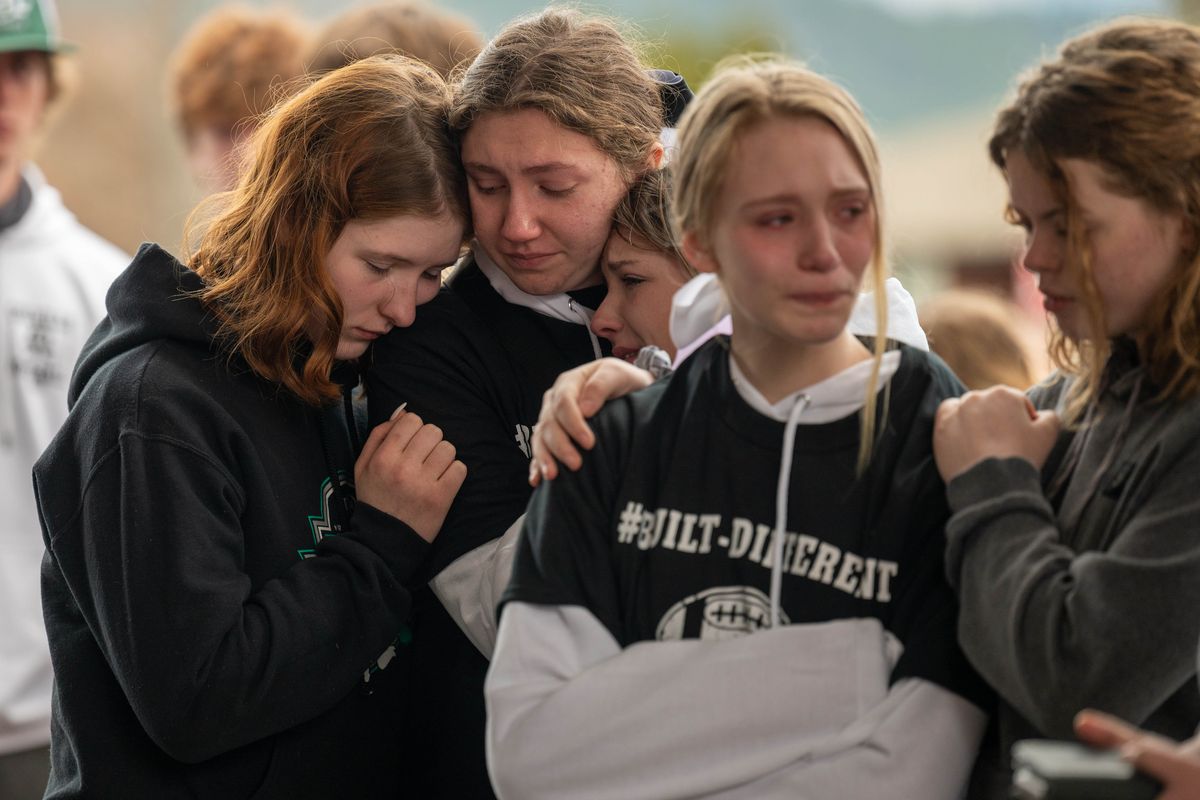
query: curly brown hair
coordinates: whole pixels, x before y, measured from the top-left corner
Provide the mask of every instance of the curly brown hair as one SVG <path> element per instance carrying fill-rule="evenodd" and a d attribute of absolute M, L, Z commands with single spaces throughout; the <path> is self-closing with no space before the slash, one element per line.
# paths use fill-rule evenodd
<path fill-rule="evenodd" d="M 990 158 L 1003 172 L 1008 153 L 1021 152 L 1048 178 L 1063 204 L 1067 221 L 1067 265 L 1079 273 L 1094 336 L 1073 343 L 1058 329 L 1052 334 L 1051 357 L 1060 369 L 1077 377 L 1068 400 L 1066 419 L 1077 422 L 1101 388 L 1104 366 L 1112 349 L 1104 325 L 1105 313 L 1093 276 L 1091 252 L 1077 208 L 1058 163 L 1065 159 L 1084 159 L 1100 165 L 1120 193 L 1142 200 L 1159 212 L 1182 215 L 1194 237 L 1200 216 L 1200 28 L 1178 22 L 1126 19 L 1107 24 L 1066 42 L 1057 58 L 1036 68 L 1019 86 L 1016 99 L 999 113 L 989 145 Z M 1200 392 L 1200 255 L 1193 248 L 1181 261 L 1171 282 L 1146 317 L 1147 327 L 1139 346 L 1151 380 L 1159 389 L 1158 399 L 1184 399 Z"/>
<path fill-rule="evenodd" d="M 341 304 L 327 274 L 324 259 L 347 222 L 411 215 L 468 217 L 465 177 L 445 122 L 451 93 L 441 76 L 421 62 L 396 56 L 375 56 L 332 72 L 283 102 L 268 115 L 250 143 L 248 166 L 234 190 L 205 199 L 189 219 L 185 260 L 205 281 L 201 297 L 219 319 L 222 336 L 259 376 L 278 383 L 306 402 L 317 404 L 340 396 L 330 376 L 343 321 Z"/>

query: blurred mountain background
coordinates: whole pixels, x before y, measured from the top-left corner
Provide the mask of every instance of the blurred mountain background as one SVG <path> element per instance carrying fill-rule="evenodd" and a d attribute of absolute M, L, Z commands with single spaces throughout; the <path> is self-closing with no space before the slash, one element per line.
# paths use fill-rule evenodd
<path fill-rule="evenodd" d="M 1021 295 L 1021 277 L 1010 268 L 1014 239 L 1001 220 L 1004 199 L 1003 182 L 988 163 L 984 149 L 993 113 L 1014 85 L 1018 74 L 1052 51 L 1066 37 L 1098 21 L 1123 14 L 1195 15 L 1200 0 L 1005 0 L 612 0 L 586 7 L 633 22 L 655 66 L 677 69 L 697 88 L 719 58 L 732 52 L 774 50 L 795 56 L 847 86 L 864 107 L 881 140 L 885 170 L 886 205 L 895 267 L 917 295 L 951 283 L 982 283 Z M 177 252 L 186 216 L 200 196 L 187 174 L 181 143 L 166 114 L 164 64 L 190 24 L 216 4 L 207 0 L 59 0 L 65 35 L 77 45 L 78 87 L 74 97 L 49 134 L 36 159 L 83 222 L 130 252 L 146 239 Z M 516 0 L 450 0 L 441 5 L 473 18 L 486 35 L 494 34 L 507 20 L 540 7 Z M 320 23 L 351 4 L 297 0 L 290 6 Z"/>

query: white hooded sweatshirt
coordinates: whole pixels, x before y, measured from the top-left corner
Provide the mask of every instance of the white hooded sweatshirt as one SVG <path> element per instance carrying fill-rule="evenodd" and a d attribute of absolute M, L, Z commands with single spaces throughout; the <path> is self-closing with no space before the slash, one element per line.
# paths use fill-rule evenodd
<path fill-rule="evenodd" d="M 40 602 L 40 566 L 44 548 L 32 490 L 31 467 L 67 416 L 67 387 L 79 350 L 104 314 L 104 296 L 111 281 L 129 262 L 128 256 L 81 225 L 63 205 L 60 195 L 31 163 L 21 172 L 32 191 L 31 206 L 13 226 L 0 230 L 0 494 L 7 523 L 0 527 L 0 605 L 4 610 L 0 633 L 0 755 L 32 749 L 48 743 L 52 673 Z"/>

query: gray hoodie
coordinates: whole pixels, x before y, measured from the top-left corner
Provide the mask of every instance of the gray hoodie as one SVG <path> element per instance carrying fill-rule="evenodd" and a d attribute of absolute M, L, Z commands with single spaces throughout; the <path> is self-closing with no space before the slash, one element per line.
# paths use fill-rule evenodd
<path fill-rule="evenodd" d="M 1200 718 L 1200 696 L 1196 684 L 1196 645 L 1200 632 L 1200 396 L 1183 402 L 1153 403 L 1155 392 L 1130 343 L 1121 341 L 1109 362 L 1107 386 L 1088 424 L 1062 434 L 1041 475 L 1025 459 L 987 459 L 949 483 L 948 578 L 960 597 L 959 639 L 970 661 L 1001 696 L 993 760 L 1000 769 L 987 796 L 1006 797 L 1008 753 L 1014 740 L 1034 736 L 1072 738 L 1073 715 L 1085 707 L 1098 708 L 1177 739 L 1192 735 Z M 1063 379 L 1030 393 L 1038 409 L 1059 408 L 1069 383 Z"/>

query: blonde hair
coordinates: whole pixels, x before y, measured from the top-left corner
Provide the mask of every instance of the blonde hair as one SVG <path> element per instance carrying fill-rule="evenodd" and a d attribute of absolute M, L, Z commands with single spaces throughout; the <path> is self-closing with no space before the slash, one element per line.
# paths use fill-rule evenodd
<path fill-rule="evenodd" d="M 669 205 L 670 201 L 669 170 L 652 169 L 636 180 L 618 204 L 614 214 L 614 232 L 633 246 L 641 248 L 643 241 L 650 249 L 672 256 L 685 276 L 691 278 L 698 273 L 681 251 L 671 226 Z"/>
<path fill-rule="evenodd" d="M 335 17 L 315 37 L 315 50 L 307 60 L 309 72 L 318 74 L 339 68 L 360 59 L 383 53 L 396 53 L 423 60 L 446 78 L 459 66 L 472 60 L 483 46 L 483 39 L 472 22 L 465 17 L 436 7 L 422 0 L 388 0 L 351 9 Z"/>
<path fill-rule="evenodd" d="M 539 14 L 509 23 L 484 49 L 462 76 L 456 88 L 449 124 L 461 138 L 482 113 L 538 109 L 557 124 L 587 136 L 618 165 L 627 182 L 646 171 L 662 127 L 662 106 L 656 81 L 645 70 L 634 50 L 611 21 L 570 9 L 549 8 Z"/>
<path fill-rule="evenodd" d="M 702 245 L 708 246 L 715 208 L 736 143 L 750 128 L 781 117 L 818 119 L 831 125 L 843 138 L 865 173 L 874 208 L 873 250 L 869 267 L 874 293 L 879 335 L 875 337 L 874 360 L 861 419 L 861 437 L 858 464 L 861 472 L 869 461 L 875 436 L 879 371 L 886 348 L 887 310 L 885 283 L 887 275 L 883 230 L 880 162 L 873 136 L 859 106 L 844 89 L 795 62 L 779 58 L 749 60 L 744 57 L 722 63 L 685 112 L 679 128 L 677 144 L 670 166 L 675 184 L 672 195 L 673 223 L 678 238 L 691 231 Z"/>
<path fill-rule="evenodd" d="M 307 403 L 316 404 L 339 397 L 339 388 L 329 379 L 343 322 L 341 302 L 327 274 L 325 258 L 348 221 L 381 219 L 399 215 L 450 215 L 468 219 L 465 178 L 444 121 L 451 93 L 442 78 L 426 64 L 396 56 L 376 56 L 328 74 L 273 110 L 252 139 L 248 166 L 235 189 L 206 199 L 188 221 L 188 239 L 198 241 L 185 260 L 205 281 L 201 299 L 217 314 L 223 336 L 257 375 L 280 384 Z M 296 342 L 311 342 L 311 353 L 297 347 Z M 218 216 L 205 223 L 202 217 L 215 210 Z"/>
<path fill-rule="evenodd" d="M 921 305 L 919 314 L 921 325 L 927 334 L 931 350 L 942 358 L 968 389 L 975 390 L 997 385 L 1007 385 L 1024 391 L 1036 382 L 1017 322 L 1022 312 L 1015 304 L 989 292 L 965 289 L 952 289 L 940 293 Z"/>
<path fill-rule="evenodd" d="M 1067 221 L 1067 266 L 1079 275 L 1093 336 L 1073 343 L 1058 328 L 1053 333 L 1050 350 L 1055 366 L 1076 377 L 1067 398 L 1066 421 L 1077 422 L 1101 391 L 1111 344 L 1105 333 L 1105 311 L 1094 279 L 1091 251 L 1077 207 L 1058 162 L 1064 159 L 1083 159 L 1099 164 L 1121 194 L 1140 199 L 1158 212 L 1182 215 L 1194 240 L 1200 218 L 1200 29 L 1183 23 L 1146 20 L 1121 20 L 1096 29 L 1065 43 L 1058 58 L 1040 66 L 1021 83 L 1014 102 L 999 113 L 989 148 L 992 161 L 1003 171 L 1009 152 L 1022 152 L 1050 182 L 1062 201 Z M 1160 297 L 1147 312 L 1145 334 L 1139 348 L 1151 382 L 1159 389 L 1156 400 L 1185 399 L 1200 392 L 1200 258 L 1193 244 Z"/>
<path fill-rule="evenodd" d="M 296 80 L 304 74 L 303 53 L 308 44 L 309 31 L 306 24 L 292 13 L 282 10 L 259 10 L 239 5 L 220 7 L 196 22 L 174 53 L 168 68 L 169 104 L 183 134 L 189 140 L 205 127 L 216 127 L 231 134 L 242 121 L 253 122 L 294 86 Z"/>

